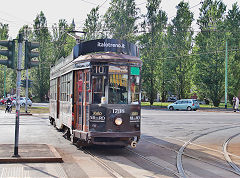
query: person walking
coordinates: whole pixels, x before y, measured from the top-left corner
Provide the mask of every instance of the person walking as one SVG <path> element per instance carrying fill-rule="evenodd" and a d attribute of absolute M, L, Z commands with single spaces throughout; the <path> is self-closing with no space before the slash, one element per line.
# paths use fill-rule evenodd
<path fill-rule="evenodd" d="M 235 107 L 236 101 L 236 97 L 234 96 L 232 100 L 233 106 L 233 111 L 236 112 Z"/>
<path fill-rule="evenodd" d="M 236 98 L 235 107 L 235 111 L 238 112 L 239 112 L 239 108 L 238 110 L 239 104 L 239 100 L 237 96 Z"/>

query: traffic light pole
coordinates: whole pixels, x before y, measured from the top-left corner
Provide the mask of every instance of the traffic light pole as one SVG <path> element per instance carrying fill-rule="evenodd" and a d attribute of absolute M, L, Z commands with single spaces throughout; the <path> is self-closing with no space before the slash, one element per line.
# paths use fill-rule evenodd
<path fill-rule="evenodd" d="M 29 112 L 28 111 L 27 103 L 28 99 L 28 85 L 29 81 L 27 80 L 29 80 L 28 75 L 28 69 L 26 69 L 26 89 L 25 94 L 26 98 L 25 109 L 25 113 Z"/>
<path fill-rule="evenodd" d="M 19 125 L 20 107 L 20 95 L 21 87 L 20 89 L 21 77 L 21 72 L 22 54 L 22 44 L 23 38 L 22 34 L 19 34 L 18 45 L 18 52 L 17 69 L 17 74 L 16 91 L 17 89 L 16 96 L 16 114 L 15 131 L 15 138 L 14 153 L 13 157 L 19 157 L 18 150 L 19 132 Z"/>

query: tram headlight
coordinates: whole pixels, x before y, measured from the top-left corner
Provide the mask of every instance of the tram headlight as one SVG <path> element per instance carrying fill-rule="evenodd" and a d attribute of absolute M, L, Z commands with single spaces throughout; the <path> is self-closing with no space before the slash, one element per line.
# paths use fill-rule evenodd
<path fill-rule="evenodd" d="M 115 120 L 115 124 L 119 126 L 120 125 L 122 124 L 122 118 L 116 118 Z"/>

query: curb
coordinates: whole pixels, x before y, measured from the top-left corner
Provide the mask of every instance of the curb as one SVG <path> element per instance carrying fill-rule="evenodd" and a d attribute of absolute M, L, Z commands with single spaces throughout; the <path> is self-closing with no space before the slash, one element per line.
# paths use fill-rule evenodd
<path fill-rule="evenodd" d="M 51 145 L 47 145 L 49 150 L 54 156 L 52 158 L 51 156 L 47 157 L 36 156 L 28 157 L 20 157 L 22 156 L 16 157 L 0 157 L 0 163 L 61 163 L 63 162 L 62 158 L 55 148 Z M 32 145 L 30 144 L 24 144 L 24 146 L 28 145 Z M 41 145 L 45 145 L 47 144 L 43 144 Z M 19 145 L 20 147 L 22 146 L 20 145 Z M 2 145 L 4 145 L 3 143 Z M 7 143 L 6 145 L 8 145 Z"/>
<path fill-rule="evenodd" d="M 26 116 L 27 115 L 32 116 L 32 113 L 20 113 L 20 116 Z"/>

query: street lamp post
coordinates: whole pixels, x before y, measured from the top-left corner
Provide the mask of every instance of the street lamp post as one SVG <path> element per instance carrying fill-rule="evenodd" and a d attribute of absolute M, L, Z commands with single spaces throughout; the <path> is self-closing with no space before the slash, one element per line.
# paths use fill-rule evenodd
<path fill-rule="evenodd" d="M 225 109 L 227 109 L 227 94 L 228 80 L 227 72 L 228 70 L 228 56 L 227 43 L 227 39 L 226 41 L 226 45 L 225 60 Z"/>

